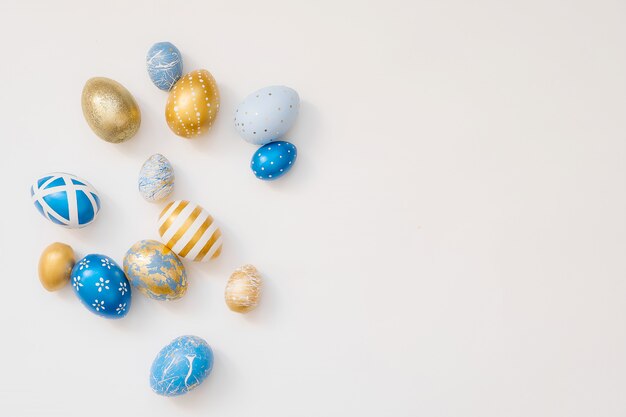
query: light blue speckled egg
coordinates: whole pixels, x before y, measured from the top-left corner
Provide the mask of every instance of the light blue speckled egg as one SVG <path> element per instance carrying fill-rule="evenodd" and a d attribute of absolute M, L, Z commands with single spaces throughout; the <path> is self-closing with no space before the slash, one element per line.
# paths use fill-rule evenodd
<path fill-rule="evenodd" d="M 297 148 L 292 144 L 285 141 L 275 141 L 267 144 L 259 148 L 254 154 L 251 160 L 251 168 L 253 172 L 258 179 L 269 181 L 277 179 L 288 172 L 294 166 L 297 156 Z"/>
<path fill-rule="evenodd" d="M 160 300 L 175 300 L 181 298 L 187 290 L 187 282 L 185 269 L 178 256 L 162 243 L 154 240 L 143 240 L 134 244 L 127 252 L 124 258 L 123 265 L 124 272 L 132 285 L 143 294 L 153 299 Z"/>
<path fill-rule="evenodd" d="M 107 256 L 98 254 L 90 254 L 83 258 L 74 265 L 71 274 L 71 282 L 74 292 L 88 310 L 102 317 L 116 319 L 124 317 L 130 308 L 131 302 L 131 290 L 130 285 L 123 271 L 114 260 Z"/>
<path fill-rule="evenodd" d="M 181 77 L 183 73 L 183 65 L 182 56 L 179 50 L 171 42 L 160 42 L 153 45 L 148 52 L 146 59 L 147 71 L 153 83 L 160 89 L 168 92 L 172 87 Z"/>
<path fill-rule="evenodd" d="M 149 202 L 160 202 L 169 196 L 173 189 L 175 177 L 173 169 L 171 164 L 167 158 L 160 154 L 154 154 L 145 161 L 140 171 L 138 183 L 138 188 L 141 195 Z"/>
<path fill-rule="evenodd" d="M 196 336 L 182 336 L 175 339 L 162 349 L 154 360 L 150 372 L 150 382 L 152 390 L 161 396 L 177 396 L 187 393 L 202 383 L 211 372 L 213 364 L 213 352 L 205 340 Z"/>
<path fill-rule="evenodd" d="M 298 115 L 300 102 L 298 92 L 286 86 L 271 86 L 256 91 L 245 98 L 235 111 L 234 118 L 234 126 L 242 138 L 247 142 L 258 145 L 262 145 L 281 138 L 293 125 Z"/>

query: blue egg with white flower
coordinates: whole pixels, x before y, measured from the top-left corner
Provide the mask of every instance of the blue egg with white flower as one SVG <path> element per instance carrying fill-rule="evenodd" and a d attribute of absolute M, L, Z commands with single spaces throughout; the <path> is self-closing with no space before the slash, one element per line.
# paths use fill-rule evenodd
<path fill-rule="evenodd" d="M 254 174 L 258 179 L 265 180 L 274 180 L 286 174 L 292 167 L 295 163 L 297 156 L 297 148 L 292 144 L 285 141 L 271 142 L 259 148 L 254 154 L 251 160 L 251 168 Z"/>
<path fill-rule="evenodd" d="M 158 88 L 165 91 L 169 91 L 173 86 L 181 77 L 183 73 L 183 65 L 182 56 L 179 50 L 171 42 L 160 42 L 153 45 L 149 50 L 146 59 L 147 70 L 151 80 Z"/>
<path fill-rule="evenodd" d="M 51 173 L 38 178 L 29 189 L 33 203 L 41 215 L 53 223 L 69 228 L 82 228 L 94 221 L 98 214 L 101 206 L 99 194 L 93 186 L 83 179 L 71 174 L 63 173 Z"/>
<path fill-rule="evenodd" d="M 129 281 L 123 271 L 114 260 L 107 256 L 98 254 L 89 254 L 76 263 L 72 270 L 70 278 L 73 290 L 84 306 L 93 313 L 106 318 L 115 319 L 122 318 L 127 314 L 131 304 L 131 289 Z"/>
<path fill-rule="evenodd" d="M 176 338 L 163 348 L 154 360 L 150 372 L 150 384 L 153 391 L 159 395 L 168 396 L 179 396 L 192 390 L 202 383 L 210 373 L 214 362 L 212 349 L 204 339 L 196 336 L 187 335 Z"/>

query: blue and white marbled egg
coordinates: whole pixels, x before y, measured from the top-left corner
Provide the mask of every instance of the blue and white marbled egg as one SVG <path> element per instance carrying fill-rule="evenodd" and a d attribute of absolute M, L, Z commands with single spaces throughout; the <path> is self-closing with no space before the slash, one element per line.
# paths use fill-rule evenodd
<path fill-rule="evenodd" d="M 124 273 L 114 260 L 104 255 L 96 254 L 89 254 L 75 264 L 71 273 L 71 282 L 74 292 L 86 308 L 96 314 L 105 318 L 116 319 L 124 317 L 130 308 L 131 302 L 131 291 L 130 284 Z"/>
<path fill-rule="evenodd" d="M 297 156 L 297 148 L 292 144 L 285 141 L 275 141 L 267 144 L 259 148 L 254 154 L 251 160 L 251 169 L 257 178 L 263 180 L 275 180 L 288 172 L 295 163 Z"/>
<path fill-rule="evenodd" d="M 74 175 L 65 173 L 50 173 L 36 180 L 30 190 L 33 203 L 40 213 L 47 219 L 56 224 L 70 228 L 82 228 L 94 221 L 100 210 L 100 198 L 95 188 L 86 181 Z"/>
<path fill-rule="evenodd" d="M 160 42 L 153 45 L 148 52 L 146 59 L 147 71 L 153 83 L 160 89 L 168 92 L 172 87 L 181 77 L 183 73 L 183 65 L 182 56 L 179 50 L 171 42 Z"/>
<path fill-rule="evenodd" d="M 235 111 L 234 118 L 234 126 L 242 138 L 247 142 L 258 145 L 262 145 L 281 138 L 293 125 L 298 115 L 300 103 L 299 94 L 294 90 L 285 86 L 270 86 L 254 92 L 245 98 Z"/>
<path fill-rule="evenodd" d="M 140 171 L 138 183 L 138 189 L 143 198 L 151 202 L 160 202 L 169 196 L 173 190 L 175 177 L 173 169 L 171 164 L 167 158 L 160 154 L 154 154 L 145 161 Z"/>
<path fill-rule="evenodd" d="M 213 354 L 212 350 L 205 340 L 196 336 L 182 336 L 175 339 L 162 349 L 154 360 L 150 372 L 150 381 L 151 387 L 155 393 L 165 396 L 177 396 L 187 393 L 202 383 L 211 372 L 213 364 Z"/>

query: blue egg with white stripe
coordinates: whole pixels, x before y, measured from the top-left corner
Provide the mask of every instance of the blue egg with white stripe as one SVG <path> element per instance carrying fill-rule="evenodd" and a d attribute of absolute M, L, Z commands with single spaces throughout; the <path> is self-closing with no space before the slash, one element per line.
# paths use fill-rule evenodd
<path fill-rule="evenodd" d="M 182 56 L 179 50 L 171 42 L 160 42 L 153 45 L 148 52 L 146 59 L 147 70 L 151 80 L 158 88 L 165 91 L 169 91 L 173 86 L 181 77 L 183 73 L 183 65 Z"/>
<path fill-rule="evenodd" d="M 271 142 L 259 148 L 254 154 L 251 160 L 251 168 L 254 174 L 258 179 L 270 181 L 279 178 L 288 172 L 295 163 L 297 156 L 297 148 L 292 144 L 285 141 Z"/>
<path fill-rule="evenodd" d="M 168 396 L 177 396 L 187 393 L 202 383 L 211 372 L 213 365 L 213 353 L 211 348 L 205 340 L 199 337 L 187 335 L 176 338 L 162 349 L 154 360 L 150 372 L 150 384 L 153 391 L 159 395 Z"/>
<path fill-rule="evenodd" d="M 86 181 L 74 175 L 65 173 L 52 173 L 43 176 L 35 181 L 30 190 L 33 203 L 40 213 L 51 222 L 68 228 L 82 228 L 93 222 L 99 213 L 101 205 L 100 198 L 96 189 Z"/>
<path fill-rule="evenodd" d="M 76 263 L 71 272 L 70 281 L 75 294 L 87 309 L 99 316 L 112 319 L 118 319 L 127 315 L 131 305 L 131 289 L 130 284 L 124 272 L 114 260 L 107 256 L 99 254 L 89 254 Z"/>

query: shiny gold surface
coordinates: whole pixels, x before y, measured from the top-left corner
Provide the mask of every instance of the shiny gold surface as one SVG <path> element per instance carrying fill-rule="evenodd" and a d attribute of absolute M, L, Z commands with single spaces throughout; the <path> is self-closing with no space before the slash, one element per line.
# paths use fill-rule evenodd
<path fill-rule="evenodd" d="M 49 291 L 55 291 L 61 288 L 69 282 L 71 271 L 75 263 L 75 259 L 73 249 L 68 245 L 59 242 L 55 242 L 44 249 L 40 257 L 38 268 L 39 279 L 44 288 Z"/>
<path fill-rule="evenodd" d="M 138 131 L 141 121 L 141 113 L 135 100 L 128 90 L 116 81 L 101 76 L 88 80 L 83 89 L 81 103 L 84 116 L 91 129 L 102 139 L 111 143 L 119 143 L 128 140 Z"/>
<path fill-rule="evenodd" d="M 197 70 L 184 75 L 173 87 L 169 94 L 165 111 L 166 121 L 171 130 L 179 136 L 187 138 L 195 137 L 207 131 L 213 123 L 218 113 L 220 102 L 219 92 L 214 77 L 206 70 Z"/>
<path fill-rule="evenodd" d="M 254 309 L 258 304 L 260 294 L 261 278 L 256 268 L 251 265 L 245 265 L 234 272 L 229 279 L 225 291 L 225 300 L 228 307 L 233 311 L 241 313 L 245 313 Z"/>

